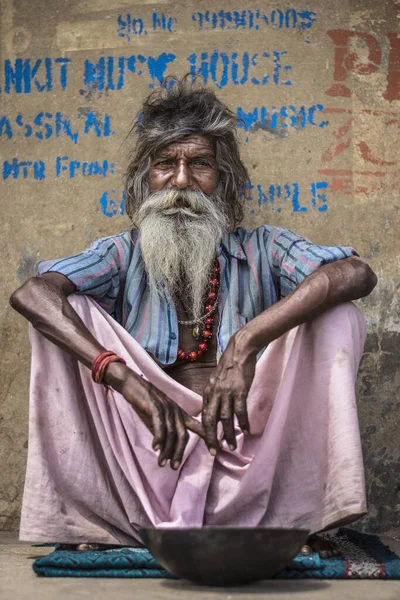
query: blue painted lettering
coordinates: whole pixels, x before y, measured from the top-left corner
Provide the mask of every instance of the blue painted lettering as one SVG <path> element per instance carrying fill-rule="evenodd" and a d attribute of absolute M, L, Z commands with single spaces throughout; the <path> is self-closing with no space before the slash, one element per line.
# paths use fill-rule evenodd
<path fill-rule="evenodd" d="M 248 9 L 237 11 L 227 11 L 221 10 L 214 12 L 208 10 L 195 12 L 192 15 L 192 19 L 197 25 L 199 30 L 252 30 L 257 31 L 269 26 L 282 29 L 296 29 L 303 30 L 311 28 L 316 21 L 317 14 L 312 11 L 298 11 L 293 8 L 290 8 L 285 11 L 278 9 L 274 9 L 270 12 L 266 13 L 260 9 Z"/>
<path fill-rule="evenodd" d="M 282 206 L 286 201 L 290 200 L 292 204 L 292 208 L 293 212 L 298 212 L 299 204 L 298 206 L 299 186 L 296 182 L 292 184 L 278 185 L 269 185 L 267 192 L 265 192 L 260 184 L 257 185 L 258 196 L 257 201 L 258 207 L 265 205 L 267 205 L 271 208 L 272 212 L 281 212 L 283 207 Z"/>
<path fill-rule="evenodd" d="M 270 82 L 276 85 L 291 85 L 291 80 L 281 81 L 281 72 L 285 72 L 293 68 L 289 65 L 282 65 L 280 58 L 288 53 L 285 51 L 274 51 L 271 55 L 266 52 L 250 54 L 247 52 L 240 53 L 236 52 L 229 54 L 215 50 L 210 55 L 208 52 L 192 53 L 188 58 L 191 72 L 193 76 L 197 76 L 202 78 L 205 85 L 211 80 L 220 89 L 224 88 L 230 80 L 236 85 L 243 85 L 249 81 L 254 85 L 265 85 Z M 268 65 L 272 71 L 271 76 L 265 73 L 265 60 L 273 64 Z M 242 73 L 239 76 L 239 67 Z"/>
<path fill-rule="evenodd" d="M 129 42 L 137 36 L 143 35 L 147 35 L 150 27 L 153 32 L 158 32 L 162 31 L 175 34 L 176 30 L 177 19 L 163 13 L 153 12 L 148 29 L 146 29 L 144 21 L 142 18 L 129 14 L 117 16 L 117 33 L 119 37 L 125 38 Z"/>
<path fill-rule="evenodd" d="M 119 37 L 123 37 L 130 41 L 131 41 L 132 37 L 138 35 L 142 34 L 147 35 L 147 31 L 145 30 L 143 21 L 141 18 L 137 18 L 133 17 L 128 13 L 124 18 L 120 14 L 117 18 L 118 27 L 117 32 Z"/>
<path fill-rule="evenodd" d="M 60 178 L 64 172 L 70 179 L 74 178 L 78 176 L 88 177 L 98 175 L 106 177 L 115 173 L 115 165 L 107 160 L 99 161 L 86 161 L 70 160 L 68 156 L 57 156 L 55 166 L 56 178 Z"/>
<path fill-rule="evenodd" d="M 293 213 L 306 213 L 311 211 L 324 212 L 328 211 L 328 202 L 326 193 L 319 193 L 319 190 L 326 190 L 328 186 L 327 182 L 311 182 L 308 194 L 301 191 L 299 183 L 295 182 L 288 184 L 271 184 L 264 188 L 261 184 L 254 185 L 250 184 L 248 187 L 247 206 L 247 211 L 252 214 L 261 210 L 269 209 L 272 212 L 279 213 L 283 211 L 289 211 Z M 257 209 L 253 208 L 256 200 Z M 256 194 L 251 191 L 256 189 Z M 302 196 L 302 203 L 299 197 Z"/>
<path fill-rule="evenodd" d="M 40 140 L 49 139 L 53 134 L 53 129 L 52 125 L 48 122 L 44 122 L 44 119 L 52 119 L 52 113 L 47 113 L 41 112 L 37 114 L 33 121 L 35 125 L 39 128 L 43 128 L 45 130 L 43 131 L 40 129 L 35 132 L 35 137 Z"/>
<path fill-rule="evenodd" d="M 0 87 L 0 93 L 8 94 L 12 93 L 21 94 L 29 94 L 35 89 L 39 92 L 48 92 L 52 91 L 54 87 L 53 80 L 56 75 L 58 78 L 58 85 L 63 92 L 66 89 L 68 80 L 67 77 L 68 73 L 67 68 L 72 59 L 60 57 L 54 59 L 50 58 L 36 59 L 33 63 L 33 59 L 28 58 L 26 59 L 18 58 L 13 61 L 6 59 L 3 65 L 3 88 Z"/>
<path fill-rule="evenodd" d="M 21 161 L 14 157 L 11 162 L 7 160 L 3 161 L 2 175 L 3 181 L 11 178 L 15 180 L 22 179 L 27 179 L 33 176 L 34 180 L 41 180 L 46 178 L 45 169 L 45 163 L 42 161 Z"/>
<path fill-rule="evenodd" d="M 153 88 L 155 80 L 161 82 L 165 77 L 165 72 L 168 64 L 174 61 L 177 55 L 170 53 L 163 53 L 156 58 L 152 57 L 148 57 L 148 67 L 149 73 L 152 79 L 152 83 L 148 84 L 150 88 Z"/>
<path fill-rule="evenodd" d="M 0 137 L 7 136 L 10 140 L 13 136 L 13 133 L 10 121 L 6 116 L 1 116 L 0 119 Z"/>
<path fill-rule="evenodd" d="M 250 60 L 248 52 L 241 53 L 241 59 L 239 64 L 238 56 L 239 56 L 237 52 L 234 53 L 232 53 L 232 63 L 231 72 L 232 82 L 236 85 L 243 85 L 248 79 L 249 68 L 250 64 Z M 241 69 L 241 72 L 239 76 L 239 69 Z"/>
<path fill-rule="evenodd" d="M 56 137 L 60 137 L 63 132 L 68 137 L 76 144 L 78 140 L 78 131 L 72 131 L 71 125 L 71 121 L 67 118 L 66 119 L 62 113 L 57 112 L 55 122 L 56 133 Z"/>
<path fill-rule="evenodd" d="M 297 184 L 293 184 L 294 194 L 293 192 L 292 199 L 292 208 L 293 212 L 308 212 L 308 210 L 305 206 L 301 206 L 299 200 L 299 185 Z"/>
<path fill-rule="evenodd" d="M 127 71 L 138 76 L 143 74 L 142 70 L 137 68 L 137 62 L 141 65 L 146 64 L 150 76 L 152 80 L 148 87 L 153 87 L 155 79 L 160 82 L 165 78 L 165 72 L 168 64 L 175 61 L 177 55 L 170 53 L 163 53 L 156 57 L 146 57 L 142 55 L 136 55 L 115 57 L 111 56 L 107 57 L 100 57 L 96 63 L 91 62 L 89 59 L 85 60 L 83 79 L 86 90 L 94 89 L 101 91 L 119 90 L 125 87 Z"/>
<path fill-rule="evenodd" d="M 316 182 L 311 184 L 311 192 L 312 200 L 311 198 L 312 207 L 320 212 L 324 212 L 328 210 L 327 198 L 325 193 L 318 193 L 318 190 L 324 190 L 328 189 L 328 182 Z"/>
<path fill-rule="evenodd" d="M 111 193 L 115 198 L 115 190 L 112 188 L 111 192 L 105 191 L 100 198 L 100 205 L 103 215 L 109 218 L 119 215 L 123 216 L 125 213 L 125 200 L 126 194 L 124 189 L 122 192 L 120 201 L 111 197 Z"/>
<path fill-rule="evenodd" d="M 292 85 L 291 80 L 284 81 L 280 81 L 280 73 L 282 69 L 285 72 L 292 69 L 292 66 L 288 65 L 282 65 L 280 61 L 280 57 L 287 54 L 287 51 L 277 52 L 279 51 L 274 51 L 273 54 L 274 69 L 273 73 L 274 83 L 276 85 L 280 84 L 283 85 Z"/>
<path fill-rule="evenodd" d="M 176 29 L 177 19 L 173 17 L 167 16 L 163 13 L 154 12 L 152 15 L 152 23 L 153 31 L 157 31 L 161 29 L 162 31 L 166 31 L 170 33 L 175 33 Z"/>
<path fill-rule="evenodd" d="M 52 137 L 67 137 L 75 144 L 77 144 L 81 135 L 86 135 L 93 134 L 97 137 L 106 138 L 115 135 L 111 125 L 111 115 L 105 114 L 103 118 L 99 116 L 98 112 L 91 111 L 83 112 L 78 112 L 76 120 L 80 119 L 82 121 L 74 125 L 71 120 L 60 112 L 55 113 L 41 112 L 36 115 L 31 122 L 20 113 L 13 119 L 6 116 L 0 116 L 0 139 L 5 138 L 12 139 L 13 137 L 22 136 L 29 139 L 32 135 L 39 140 L 46 140 Z"/>
<path fill-rule="evenodd" d="M 317 104 L 309 107 L 302 106 L 296 107 L 292 105 L 267 108 L 264 106 L 254 108 L 249 111 L 244 110 L 242 107 L 237 107 L 238 127 L 243 129 L 247 132 L 255 132 L 260 129 L 271 132 L 289 128 L 299 128 L 303 129 L 308 125 L 322 128 L 327 125 L 327 121 L 322 119 L 316 120 L 316 115 L 324 110 L 323 105 Z"/>
<path fill-rule="evenodd" d="M 111 127 L 111 120 L 110 115 L 105 114 L 104 121 L 99 120 L 99 118 L 95 112 L 91 111 L 85 115 L 84 132 L 86 135 L 93 129 L 97 137 L 108 137 L 116 132 L 112 132 Z"/>

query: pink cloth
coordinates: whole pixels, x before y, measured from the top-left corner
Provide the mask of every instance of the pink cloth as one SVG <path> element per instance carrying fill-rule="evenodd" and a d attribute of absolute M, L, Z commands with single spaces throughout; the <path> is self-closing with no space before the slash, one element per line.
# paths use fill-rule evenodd
<path fill-rule="evenodd" d="M 167 527 L 236 526 L 303 527 L 315 532 L 341 521 L 350 521 L 366 511 L 363 468 L 354 387 L 365 336 L 365 321 L 354 304 L 344 304 L 296 328 L 269 345 L 257 364 L 255 377 L 248 398 L 248 406 L 252 436 L 245 438 L 237 428 L 237 449 L 231 452 L 225 443 L 216 458 L 210 456 L 202 439 L 191 433 L 181 468 L 176 473 L 168 466 L 160 468 L 151 446 L 152 436 L 132 408 L 119 393 L 111 392 L 107 403 L 103 387 L 92 382 L 89 370 L 32 329 L 32 363 L 30 405 L 29 449 L 20 534 L 22 540 L 72 543 L 87 542 L 133 545 L 139 540 L 138 527 L 151 525 Z M 70 296 L 70 302 L 100 343 L 125 358 L 129 366 L 156 385 L 193 416 L 201 415 L 202 397 L 171 379 L 129 334 L 91 299 L 83 296 Z"/>

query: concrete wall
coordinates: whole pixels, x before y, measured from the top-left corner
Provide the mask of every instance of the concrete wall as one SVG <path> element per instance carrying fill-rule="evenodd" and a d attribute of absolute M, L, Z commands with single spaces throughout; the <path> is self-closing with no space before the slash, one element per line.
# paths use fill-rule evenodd
<path fill-rule="evenodd" d="M 240 130 L 244 157 L 254 182 L 246 206 L 246 226 L 268 223 L 291 228 L 322 244 L 352 244 L 379 275 L 379 284 L 371 296 L 360 303 L 368 322 L 368 341 L 359 379 L 359 410 L 366 466 L 370 512 L 359 527 L 384 532 L 400 526 L 399 385 L 399 221 L 398 217 L 400 84 L 399 0 L 327 1 L 310 0 L 243 2 L 232 0 L 195 2 L 131 0 L 2 0 L 0 28 L 0 171 L 2 211 L 0 244 L 2 278 L 0 310 L 1 335 L 0 492 L 0 527 L 17 529 L 23 486 L 27 444 L 29 353 L 27 325 L 8 305 L 9 293 L 34 272 L 37 260 L 67 255 L 84 248 L 98 237 L 122 231 L 129 224 L 124 212 L 121 178 L 129 149 L 124 139 L 142 98 L 164 75 L 193 71 L 244 119 L 245 126 Z"/>

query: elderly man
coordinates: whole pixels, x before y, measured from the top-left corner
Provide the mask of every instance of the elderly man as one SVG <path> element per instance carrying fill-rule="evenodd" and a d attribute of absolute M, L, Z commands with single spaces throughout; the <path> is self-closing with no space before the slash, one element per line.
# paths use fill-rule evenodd
<path fill-rule="evenodd" d="M 31 321 L 32 359 L 29 449 L 21 526 L 21 540 L 56 541 L 82 548 L 84 543 L 131 545 L 140 543 L 139 527 L 152 525 L 165 527 L 238 526 L 304 527 L 314 533 L 356 519 L 366 511 L 363 470 L 354 389 L 365 333 L 364 320 L 351 301 L 371 293 L 377 277 L 350 247 L 318 246 L 289 230 L 266 225 L 250 230 L 240 226 L 248 174 L 238 154 L 235 116 L 212 92 L 181 80 L 152 94 L 145 102 L 136 126 L 137 144 L 126 176 L 127 212 L 133 223 L 128 231 L 96 241 L 89 249 L 70 257 L 40 263 L 39 272 L 12 295 L 11 305 Z"/>

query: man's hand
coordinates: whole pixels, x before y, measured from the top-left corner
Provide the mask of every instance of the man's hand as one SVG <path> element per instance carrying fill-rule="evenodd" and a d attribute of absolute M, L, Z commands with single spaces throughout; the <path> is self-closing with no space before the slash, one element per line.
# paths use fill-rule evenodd
<path fill-rule="evenodd" d="M 169 459 L 171 468 L 178 470 L 189 438 L 188 429 L 204 438 L 203 426 L 182 409 L 172 400 L 151 383 L 141 378 L 130 369 L 119 363 L 114 363 L 107 368 L 105 378 L 110 385 L 124 396 L 134 409 L 153 435 L 153 450 L 159 451 L 158 464 L 163 468 Z"/>
<path fill-rule="evenodd" d="M 230 447 L 235 448 L 236 444 L 233 427 L 233 416 L 237 416 L 240 426 L 244 432 L 249 431 L 246 402 L 247 396 L 254 376 L 257 353 L 291 329 L 342 303 L 351 301 L 368 295 L 376 284 L 376 276 L 365 262 L 355 256 L 322 266 L 309 276 L 290 294 L 277 302 L 250 321 L 231 338 L 218 366 L 216 375 L 212 378 L 204 393 L 203 423 L 205 432 L 205 440 L 211 454 L 215 454 L 219 448 L 217 437 L 217 422 L 223 422 L 224 436 Z"/>
<path fill-rule="evenodd" d="M 63 275 L 58 273 L 48 273 L 40 277 L 31 278 L 13 294 L 10 300 L 12 306 L 29 320 L 38 331 L 53 343 L 62 348 L 89 368 L 98 354 L 107 350 L 93 336 L 66 298 L 76 291 L 76 286 Z M 105 370 L 104 383 L 121 393 L 137 412 L 154 436 L 153 447 L 161 449 L 158 461 L 162 467 L 169 459 L 172 468 L 179 468 L 188 438 L 188 429 L 204 438 L 203 426 L 183 410 L 163 393 L 148 382 L 143 380 L 130 369 L 121 363 L 112 363 Z"/>
<path fill-rule="evenodd" d="M 234 431 L 234 416 L 236 415 L 239 425 L 244 433 L 250 433 L 249 421 L 247 411 L 247 397 L 254 377 L 256 362 L 256 353 L 249 353 L 239 342 L 239 337 L 237 333 L 230 340 L 219 362 L 216 373 L 210 380 L 203 394 L 203 406 L 202 421 L 204 428 L 205 441 L 211 454 L 215 455 L 220 447 L 217 437 L 217 424 L 221 420 L 225 439 L 232 450 L 236 448 L 236 439 Z"/>

